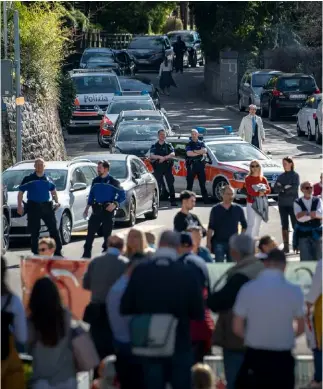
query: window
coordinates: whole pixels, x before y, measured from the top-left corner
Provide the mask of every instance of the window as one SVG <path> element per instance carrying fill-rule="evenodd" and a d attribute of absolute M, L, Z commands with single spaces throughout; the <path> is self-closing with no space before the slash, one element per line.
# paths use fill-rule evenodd
<path fill-rule="evenodd" d="M 72 175 L 71 184 L 72 186 L 77 183 L 82 183 L 87 184 L 87 181 L 81 169 L 82 168 L 77 168 L 73 171 Z"/>
<path fill-rule="evenodd" d="M 185 143 L 181 143 L 175 144 L 173 142 L 173 146 L 175 150 L 175 157 L 181 159 L 186 159 L 186 145 Z"/>
<path fill-rule="evenodd" d="M 170 49 L 171 47 L 170 43 L 168 39 L 164 39 L 166 40 L 164 41 L 166 49 Z"/>
<path fill-rule="evenodd" d="M 266 89 L 273 89 L 275 86 L 278 79 L 277 77 L 272 77 L 268 82 L 266 86 Z"/>
<path fill-rule="evenodd" d="M 263 87 L 269 81 L 272 76 L 272 74 L 254 74 L 252 77 L 252 86 L 255 87 Z"/>
<path fill-rule="evenodd" d="M 120 78 L 119 80 L 123 91 L 148 91 L 150 94 L 153 90 L 153 87 L 149 80 L 128 79 L 126 77 L 126 79 Z"/>
<path fill-rule="evenodd" d="M 141 100 L 131 100 L 127 101 L 116 101 L 111 103 L 108 108 L 107 113 L 108 114 L 121 114 L 119 113 L 123 111 L 144 110 L 155 110 L 155 107 L 152 101 L 146 100 L 147 101 Z"/>
<path fill-rule="evenodd" d="M 148 172 L 145 166 L 142 162 L 137 160 L 138 159 L 134 159 L 133 161 L 136 166 L 137 170 L 139 171 L 141 175 L 147 174 Z"/>
<path fill-rule="evenodd" d="M 86 180 L 86 182 L 88 186 L 92 184 L 92 180 L 94 179 L 96 175 L 92 173 L 94 172 L 93 171 L 89 166 L 85 166 L 81 168 L 81 170 Z"/>
<path fill-rule="evenodd" d="M 102 75 L 80 76 L 78 75 L 72 78 L 76 88 L 77 94 L 100 93 L 115 93 L 116 91 L 120 91 L 120 87 L 116 76 L 107 74 L 103 76 Z"/>
<path fill-rule="evenodd" d="M 279 90 L 288 91 L 304 91 L 315 90 L 316 86 L 315 81 L 312 77 L 291 77 L 289 78 L 282 78 L 279 80 L 278 87 Z"/>
<path fill-rule="evenodd" d="M 138 37 L 133 39 L 130 43 L 128 47 L 130 49 L 163 49 L 164 39 L 160 37 L 155 37 L 151 36 L 153 37 Z"/>
<path fill-rule="evenodd" d="M 229 162 L 244 161 L 261 160 L 265 160 L 268 158 L 257 149 L 250 144 L 244 143 L 228 143 L 208 144 L 209 149 L 212 151 L 216 158 L 220 162 Z"/>
<path fill-rule="evenodd" d="M 138 124 L 134 123 L 124 122 L 119 127 L 118 133 L 116 137 L 116 141 L 136 142 L 137 141 L 156 141 L 158 135 L 158 131 L 165 128 L 161 123 L 152 123 L 144 124 L 142 123 Z"/>
<path fill-rule="evenodd" d="M 135 163 L 133 159 L 131 162 L 131 172 L 133 176 L 137 175 L 139 172 L 138 166 Z"/>

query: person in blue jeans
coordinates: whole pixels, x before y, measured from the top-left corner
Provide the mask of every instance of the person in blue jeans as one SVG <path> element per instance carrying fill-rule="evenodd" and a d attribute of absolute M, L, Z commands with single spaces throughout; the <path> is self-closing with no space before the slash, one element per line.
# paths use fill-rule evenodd
<path fill-rule="evenodd" d="M 247 228 L 247 223 L 244 212 L 241 206 L 233 203 L 234 191 L 231 186 L 228 185 L 223 188 L 222 193 L 223 201 L 212 208 L 210 215 L 207 236 L 207 247 L 210 252 L 214 253 L 216 262 L 224 262 L 225 258 L 228 263 L 232 261 L 229 248 L 229 241 L 230 237 L 237 233 L 238 233 L 240 223 L 243 233 Z"/>

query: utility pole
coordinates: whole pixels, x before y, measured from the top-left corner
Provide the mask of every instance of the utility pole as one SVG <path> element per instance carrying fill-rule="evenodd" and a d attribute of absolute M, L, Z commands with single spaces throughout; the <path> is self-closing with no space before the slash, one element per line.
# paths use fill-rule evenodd
<path fill-rule="evenodd" d="M 4 45 L 4 59 L 7 59 L 8 57 L 8 30 L 7 11 L 7 1 L 4 1 L 3 4 L 3 27 Z"/>
<path fill-rule="evenodd" d="M 23 99 L 21 96 L 20 71 L 20 49 L 19 26 L 19 15 L 18 11 L 14 11 L 14 48 L 15 66 L 16 72 L 15 70 L 16 92 L 16 162 L 22 161 L 22 139 L 21 135 L 22 131 L 21 108 L 23 103 Z"/>

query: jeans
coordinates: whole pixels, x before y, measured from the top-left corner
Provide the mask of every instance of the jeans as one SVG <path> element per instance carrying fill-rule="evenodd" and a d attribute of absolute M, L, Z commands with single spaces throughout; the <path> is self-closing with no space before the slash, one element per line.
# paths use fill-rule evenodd
<path fill-rule="evenodd" d="M 301 237 L 303 238 L 299 238 L 299 242 L 300 260 L 303 261 L 317 261 L 321 259 L 322 255 L 322 249 L 320 240 L 315 240 L 311 237 Z"/>
<path fill-rule="evenodd" d="M 234 389 L 235 387 L 235 383 L 236 379 L 241 367 L 244 360 L 245 355 L 245 351 L 236 351 L 225 349 L 223 349 L 223 357 L 224 367 L 227 384 L 226 389 Z"/>
<path fill-rule="evenodd" d="M 224 262 L 225 259 L 225 257 L 227 262 L 232 262 L 232 260 L 230 254 L 229 246 L 228 242 L 213 242 L 212 247 L 213 245 L 213 252 L 215 255 L 215 261 L 218 262 Z"/>
<path fill-rule="evenodd" d="M 55 385 L 50 385 L 47 380 L 39 380 L 32 384 L 32 389 L 77 389 L 77 383 L 76 378 L 71 378 L 66 381 Z"/>
<path fill-rule="evenodd" d="M 294 227 L 297 221 L 296 218 L 293 208 L 293 206 L 279 206 L 279 212 L 281 221 L 281 225 L 283 230 L 289 230 L 289 219 L 290 217 L 291 224 L 294 230 Z"/>
<path fill-rule="evenodd" d="M 316 349 L 313 350 L 314 364 L 314 381 L 321 383 L 322 381 L 322 350 Z"/>
<path fill-rule="evenodd" d="M 252 237 L 252 238 L 256 238 L 259 237 L 260 229 L 261 222 L 262 220 L 261 216 L 257 214 L 253 208 L 251 203 L 247 203 L 247 229 L 246 233 Z"/>

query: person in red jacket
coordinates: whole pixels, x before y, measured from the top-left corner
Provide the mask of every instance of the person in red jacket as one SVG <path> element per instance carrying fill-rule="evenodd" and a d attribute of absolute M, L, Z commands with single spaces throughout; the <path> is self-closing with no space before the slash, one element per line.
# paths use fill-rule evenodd
<path fill-rule="evenodd" d="M 261 216 L 255 212 L 255 211 L 252 207 L 255 197 L 261 196 L 265 196 L 271 192 L 270 186 L 269 186 L 266 178 L 262 174 L 262 170 L 259 161 L 254 160 L 250 162 L 249 170 L 249 174 L 245 177 L 245 184 L 247 192 L 247 223 L 248 225 L 246 233 L 255 238 L 259 236 L 261 222 L 262 220 Z"/>
<path fill-rule="evenodd" d="M 313 192 L 313 196 L 318 196 L 318 197 L 322 196 L 322 189 L 323 177 L 323 173 L 321 173 L 320 178 L 320 182 L 319 182 L 314 185 Z"/>

